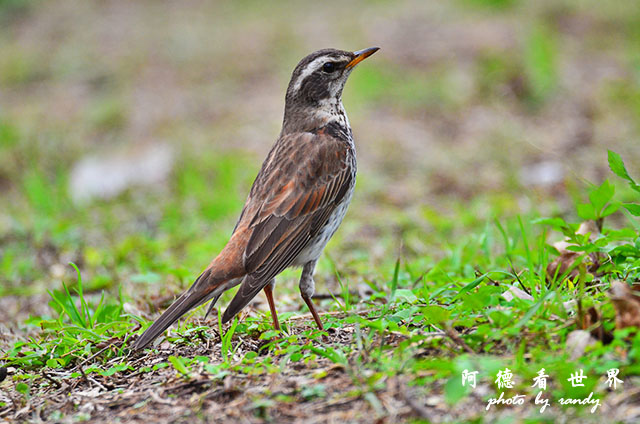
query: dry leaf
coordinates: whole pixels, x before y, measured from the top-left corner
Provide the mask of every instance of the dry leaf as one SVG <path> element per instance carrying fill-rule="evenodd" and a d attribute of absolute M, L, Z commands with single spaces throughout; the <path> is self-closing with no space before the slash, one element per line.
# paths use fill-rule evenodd
<path fill-rule="evenodd" d="M 596 308 L 592 306 L 586 312 L 582 318 L 581 327 L 583 330 L 587 330 L 591 329 L 590 332 L 591 336 L 600 341 L 605 345 L 610 343 L 613 339 L 613 335 L 609 332 L 605 330 L 602 324 L 602 318 L 599 312 Z"/>
<path fill-rule="evenodd" d="M 640 283 L 636 283 L 632 286 L 620 281 L 614 281 L 611 285 L 610 296 L 616 311 L 616 328 L 621 329 L 633 326 L 640 328 L 640 297 L 633 291 L 640 291 Z"/>
<path fill-rule="evenodd" d="M 582 255 L 582 252 L 568 251 L 568 247 L 576 245 L 566 239 L 552 244 L 559 251 L 559 256 L 547 266 L 547 275 L 551 278 L 562 275 L 573 266 L 577 258 Z M 591 252 L 583 260 L 587 266 L 587 272 L 591 273 L 595 273 L 599 267 L 603 258 L 602 254 L 598 252 Z M 599 232 L 594 221 L 585 221 L 580 226 L 576 232 L 577 235 L 584 235 L 589 234 L 589 239 L 593 241 Z M 567 277 L 573 279 L 579 275 L 579 269 L 576 265 L 569 273 Z"/>

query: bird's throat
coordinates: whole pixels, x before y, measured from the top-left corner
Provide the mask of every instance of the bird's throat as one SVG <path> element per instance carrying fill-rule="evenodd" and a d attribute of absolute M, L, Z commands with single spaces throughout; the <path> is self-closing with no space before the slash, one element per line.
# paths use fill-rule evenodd
<path fill-rule="evenodd" d="M 304 108 L 286 108 L 283 124 L 282 134 L 287 134 L 297 132 L 313 132 L 313 130 L 324 127 L 329 125 L 338 126 L 347 134 L 351 134 L 349 121 L 346 112 L 340 99 L 324 99 L 313 106 L 308 106 Z"/>
<path fill-rule="evenodd" d="M 341 128 L 349 129 L 350 127 L 346 112 L 340 99 L 333 99 L 330 102 L 328 99 L 320 102 L 320 106 L 316 111 L 316 119 L 321 125 L 317 126 L 322 126 L 334 123 L 337 123 Z"/>

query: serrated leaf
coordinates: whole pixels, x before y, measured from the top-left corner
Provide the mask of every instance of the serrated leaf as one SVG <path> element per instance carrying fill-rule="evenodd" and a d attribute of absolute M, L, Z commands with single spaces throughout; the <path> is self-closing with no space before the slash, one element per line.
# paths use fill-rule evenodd
<path fill-rule="evenodd" d="M 640 186 L 629 174 L 620 155 L 616 153 L 609 150 L 608 153 L 608 158 L 610 169 L 618 176 L 628 181 L 630 187 L 635 191 L 640 193 Z"/>
<path fill-rule="evenodd" d="M 608 150 L 608 161 L 610 169 L 618 176 L 629 181 L 630 182 L 635 183 L 628 173 L 621 157 L 618 153 Z"/>

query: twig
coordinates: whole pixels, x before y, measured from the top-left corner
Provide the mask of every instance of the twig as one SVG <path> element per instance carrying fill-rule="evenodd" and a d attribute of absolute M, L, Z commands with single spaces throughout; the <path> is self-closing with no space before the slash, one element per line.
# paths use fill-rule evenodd
<path fill-rule="evenodd" d="M 203 379 L 199 380 L 195 380 L 183 383 L 177 385 L 172 387 L 168 387 L 164 389 L 164 392 L 174 393 L 179 390 L 190 387 L 198 387 L 212 382 L 208 379 Z"/>
<path fill-rule="evenodd" d="M 463 348 L 466 352 L 474 354 L 475 352 L 459 335 L 456 330 L 449 326 L 448 325 L 445 329 L 446 334 L 457 344 Z"/>
<path fill-rule="evenodd" d="M 425 272 L 423 272 L 419 277 L 412 282 L 411 286 L 413 289 L 417 285 L 420 280 L 422 280 L 427 273 Z"/>
<path fill-rule="evenodd" d="M 105 386 L 92 377 L 87 377 L 88 381 L 89 381 L 100 387 L 101 389 L 105 391 L 109 391 L 109 389 Z"/>
<path fill-rule="evenodd" d="M 123 342 L 121 340 L 119 344 L 115 343 L 110 343 L 106 346 L 85 360 L 75 367 L 80 369 L 87 363 L 101 354 L 112 346 L 120 347 L 121 346 Z"/>
<path fill-rule="evenodd" d="M 152 400 L 156 402 L 156 403 L 168 405 L 172 406 L 176 405 L 176 401 L 175 400 L 165 399 L 161 398 L 155 391 L 149 389 L 148 393 Z"/>
<path fill-rule="evenodd" d="M 47 380 L 53 384 L 57 389 L 59 389 L 63 386 L 60 383 L 49 375 L 47 373 L 45 370 L 42 370 L 42 376 Z"/>
<path fill-rule="evenodd" d="M 516 279 L 522 288 L 527 294 L 531 295 L 531 291 L 526 287 L 525 286 L 521 280 L 518 273 L 516 272 L 510 259 L 509 258 L 509 263 L 512 273 L 515 275 Z"/>
<path fill-rule="evenodd" d="M 338 297 L 342 298 L 344 294 L 340 293 L 333 295 L 329 293 L 319 293 L 313 295 L 312 298 L 315 299 L 321 300 L 326 299 L 333 299 L 333 297 Z M 348 292 L 349 297 L 355 297 L 360 295 L 356 292 L 354 292 L 350 291 L 351 292 Z"/>

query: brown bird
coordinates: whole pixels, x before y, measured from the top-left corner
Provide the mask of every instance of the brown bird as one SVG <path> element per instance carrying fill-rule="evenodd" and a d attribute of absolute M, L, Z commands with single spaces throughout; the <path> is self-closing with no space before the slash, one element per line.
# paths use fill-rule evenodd
<path fill-rule="evenodd" d="M 352 197 L 356 176 L 356 157 L 352 133 L 341 98 L 346 80 L 356 65 L 377 51 L 379 47 L 372 47 L 354 52 L 331 49 L 319 50 L 302 59 L 293 72 L 286 94 L 283 126 L 278 139 L 271 149 L 254 182 L 229 242 L 195 281 L 135 342 L 133 349 L 143 349 L 186 312 L 212 299 L 207 315 L 223 292 L 239 284 L 240 288 L 224 313 L 222 319 L 225 324 L 247 305 L 261 290 L 265 291 L 275 329 L 280 329 L 273 298 L 274 278 L 287 267 L 303 266 L 299 286 L 302 298 L 309 308 L 318 327 L 322 330 L 323 325 L 311 299 L 314 293 L 313 275 L 317 260 L 342 221 Z"/>

